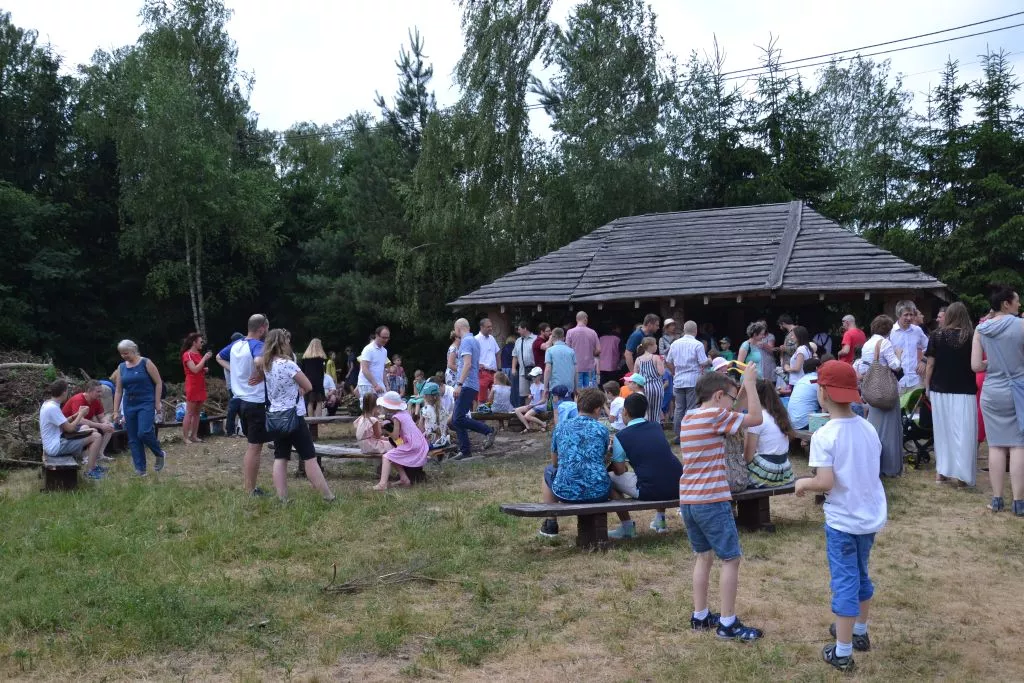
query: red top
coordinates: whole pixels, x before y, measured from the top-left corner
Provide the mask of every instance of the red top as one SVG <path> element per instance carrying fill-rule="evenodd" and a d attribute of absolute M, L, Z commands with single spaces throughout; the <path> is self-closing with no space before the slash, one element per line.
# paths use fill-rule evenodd
<path fill-rule="evenodd" d="M 851 328 L 844 333 L 841 346 L 850 346 L 850 351 L 846 354 L 839 354 L 838 360 L 848 363 L 852 365 L 856 357 L 856 351 L 864 345 L 866 341 L 866 336 L 864 332 L 857 328 Z"/>
<path fill-rule="evenodd" d="M 207 369 L 205 366 L 197 372 L 190 370 L 188 366 L 188 361 L 191 360 L 193 364 L 198 365 L 202 360 L 202 355 L 196 352 L 187 351 L 182 354 L 182 360 L 185 377 L 185 389 L 187 401 L 206 401 L 206 396 L 205 373 Z"/>
<path fill-rule="evenodd" d="M 82 406 L 88 406 L 89 410 L 84 419 L 92 419 L 103 414 L 104 412 L 102 404 L 99 399 L 89 402 L 86 397 L 83 391 L 72 396 L 62 407 L 62 412 L 66 418 L 73 418 Z"/>

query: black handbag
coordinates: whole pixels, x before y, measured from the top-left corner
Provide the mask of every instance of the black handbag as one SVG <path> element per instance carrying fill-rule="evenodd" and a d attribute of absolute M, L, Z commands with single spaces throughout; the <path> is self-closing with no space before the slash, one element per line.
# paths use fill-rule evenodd
<path fill-rule="evenodd" d="M 266 386 L 266 377 L 264 378 L 265 400 L 266 415 L 265 422 L 265 430 L 268 438 L 274 440 L 278 440 L 291 434 L 298 428 L 299 422 L 297 411 L 295 407 L 280 411 L 269 411 L 270 404 L 269 397 Z"/>

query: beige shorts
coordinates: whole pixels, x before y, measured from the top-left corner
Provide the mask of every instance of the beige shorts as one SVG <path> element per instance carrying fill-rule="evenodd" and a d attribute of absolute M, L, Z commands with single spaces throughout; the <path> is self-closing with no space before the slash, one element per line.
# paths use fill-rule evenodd
<path fill-rule="evenodd" d="M 609 476 L 611 480 L 613 488 L 621 494 L 635 499 L 639 497 L 639 491 L 637 487 L 637 478 L 635 472 L 628 471 L 620 475 L 609 471 Z"/>

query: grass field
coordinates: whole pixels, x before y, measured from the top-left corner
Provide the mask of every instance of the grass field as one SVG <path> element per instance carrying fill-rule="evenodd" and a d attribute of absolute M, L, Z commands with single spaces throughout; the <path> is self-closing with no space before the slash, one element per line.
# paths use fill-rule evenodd
<path fill-rule="evenodd" d="M 36 680 L 381 681 L 407 679 L 541 681 L 838 680 L 818 658 L 831 620 L 821 512 L 810 500 L 785 495 L 772 504 L 777 534 L 740 534 L 744 551 L 738 605 L 742 620 L 765 629 L 765 640 L 749 647 L 689 631 L 691 557 L 678 515 L 669 514 L 670 534 L 658 536 L 647 530 L 648 515 L 637 516 L 642 538 L 594 555 L 573 548 L 574 522 L 567 517 L 558 543 L 536 539 L 537 521 L 507 517 L 498 511 L 499 502 L 537 500 L 544 447 L 540 437 L 500 437 L 495 451 L 517 454 L 433 470 L 427 485 L 383 494 L 368 490 L 375 480 L 371 464 L 329 462 L 327 470 L 339 502 L 328 506 L 302 480 L 290 479 L 292 504 L 244 497 L 240 490 L 241 442 L 218 438 L 198 447 L 170 446 L 167 471 L 143 480 L 132 478 L 130 457 L 119 456 L 109 479 L 73 494 L 40 494 L 36 472 L 12 471 L 0 485 L 0 679 Z M 1009 680 L 1024 672 L 1024 521 L 985 511 L 985 493 L 935 486 L 931 469 L 888 484 L 891 523 L 878 539 L 872 561 L 877 590 L 871 629 L 873 652 L 857 655 L 860 679 Z M 339 581 L 413 568 L 430 579 L 350 594 L 324 592 L 335 564 Z M 265 457 L 260 481 L 269 490 L 270 458 Z"/>

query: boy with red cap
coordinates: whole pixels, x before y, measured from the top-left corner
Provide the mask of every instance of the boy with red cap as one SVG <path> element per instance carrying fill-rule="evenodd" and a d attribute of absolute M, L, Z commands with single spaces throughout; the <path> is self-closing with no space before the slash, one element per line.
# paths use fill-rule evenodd
<path fill-rule="evenodd" d="M 843 672 L 854 669 L 852 650 L 865 651 L 871 649 L 867 629 L 870 603 L 874 589 L 868 571 L 868 562 L 875 535 L 884 527 L 887 517 L 886 496 L 879 477 L 881 444 L 872 425 L 852 411 L 851 404 L 860 401 L 856 371 L 846 362 L 831 360 L 819 366 L 817 382 L 818 403 L 831 415 L 829 421 L 812 435 L 808 465 L 817 469 L 815 477 L 796 480 L 796 496 L 803 496 L 808 491 L 826 493 L 825 512 L 826 551 L 830 569 L 832 597 L 831 606 L 837 620 L 830 630 L 836 641 L 822 650 L 824 661 Z"/>

